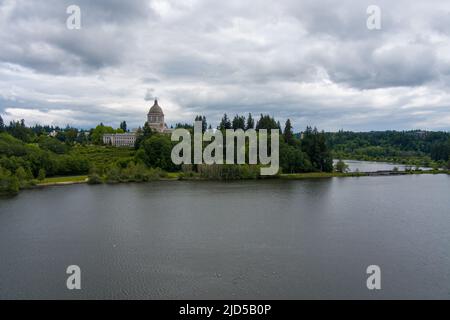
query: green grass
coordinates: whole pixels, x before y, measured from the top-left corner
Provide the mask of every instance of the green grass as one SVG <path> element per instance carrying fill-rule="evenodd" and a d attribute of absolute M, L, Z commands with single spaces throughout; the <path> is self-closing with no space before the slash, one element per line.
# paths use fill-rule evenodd
<path fill-rule="evenodd" d="M 168 172 L 167 174 L 167 178 L 170 179 L 179 179 L 181 172 Z"/>
<path fill-rule="evenodd" d="M 78 182 L 82 182 L 86 181 L 87 177 L 87 175 L 80 175 L 78 176 L 69 176 L 55 177 L 45 178 L 44 180 L 40 181 L 37 182 L 38 185 L 48 184 L 63 183 Z"/>

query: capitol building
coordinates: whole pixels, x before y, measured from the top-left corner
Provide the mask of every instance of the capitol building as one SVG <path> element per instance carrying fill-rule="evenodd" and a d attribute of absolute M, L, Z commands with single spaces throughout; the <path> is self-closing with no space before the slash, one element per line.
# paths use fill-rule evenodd
<path fill-rule="evenodd" d="M 147 122 L 150 128 L 154 131 L 160 133 L 170 134 L 173 129 L 169 129 L 164 121 L 164 114 L 162 109 L 159 105 L 157 100 L 155 99 L 153 106 L 150 109 L 147 115 Z M 103 134 L 103 144 L 110 145 L 118 147 L 133 147 L 135 143 L 137 136 L 137 132 L 126 132 L 128 133 L 114 134 Z"/>

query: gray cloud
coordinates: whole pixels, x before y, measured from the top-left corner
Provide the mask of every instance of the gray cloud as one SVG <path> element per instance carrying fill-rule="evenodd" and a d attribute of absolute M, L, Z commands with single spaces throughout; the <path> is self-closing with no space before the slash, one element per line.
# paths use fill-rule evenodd
<path fill-rule="evenodd" d="M 156 98 L 154 94 L 154 89 L 150 88 L 148 89 L 147 90 L 145 94 L 144 100 L 146 101 L 150 101 Z"/>
<path fill-rule="evenodd" d="M 2 1 L 2 13 L 0 40 L 3 45 L 0 54 L 1 61 L 13 63 L 45 73 L 62 74 L 69 74 L 79 72 L 92 72 L 104 67 L 116 66 L 121 63 L 128 51 L 133 49 L 135 44 L 134 26 L 152 17 L 152 12 L 145 2 L 140 0 L 126 1 L 64 1 L 52 0 L 43 2 L 25 1 Z M 66 8 L 74 3 L 81 8 L 81 30 L 69 30 L 66 26 Z"/>
<path fill-rule="evenodd" d="M 244 2 L 236 0 L 222 2 L 198 0 L 70 1 L 0 0 L 0 112 L 5 119 L 21 117 L 43 122 L 47 120 L 88 127 L 100 122 L 114 124 L 126 119 L 133 126 L 142 125 L 150 101 L 158 94 L 169 123 L 191 121 L 195 114 L 203 113 L 215 122 L 224 113 L 270 113 L 282 121 L 290 117 L 298 130 L 310 124 L 329 130 L 344 128 L 357 130 L 427 128 L 450 129 L 450 98 L 449 91 L 450 59 L 449 4 L 446 0 L 416 1 L 377 1 L 382 13 L 382 30 L 371 31 L 366 28 L 366 9 L 373 1 L 287 0 L 274 2 L 266 0 Z M 80 5 L 82 15 L 82 30 L 66 29 L 66 7 L 72 4 Z"/>

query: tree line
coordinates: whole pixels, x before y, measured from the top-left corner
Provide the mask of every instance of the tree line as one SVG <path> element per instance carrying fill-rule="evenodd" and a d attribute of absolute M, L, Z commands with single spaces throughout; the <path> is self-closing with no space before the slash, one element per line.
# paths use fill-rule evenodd
<path fill-rule="evenodd" d="M 276 129 L 280 130 L 280 165 L 282 172 L 289 173 L 294 173 L 320 171 L 329 172 L 333 171 L 333 163 L 331 153 L 327 145 L 325 133 L 319 131 L 315 128 L 307 127 L 302 135 L 294 134 L 292 124 L 288 118 L 283 129 L 279 122 L 269 115 L 261 115 L 256 122 L 250 113 L 246 117 L 242 115 L 236 115 L 231 120 L 225 112 L 216 129 L 224 131 L 228 129 L 241 129 L 245 130 L 252 129 L 258 130 L 263 129 L 269 130 Z M 136 141 L 137 156 L 150 166 L 160 166 L 164 169 L 169 171 L 181 169 L 173 164 L 170 157 L 170 152 L 174 144 L 167 136 L 156 134 L 144 126 L 141 137 Z M 206 116 L 198 115 L 194 120 L 202 122 L 202 128 L 203 132 L 212 126 L 207 124 Z M 193 132 L 193 124 L 183 124 L 179 123 L 174 127 L 179 128 L 183 128 Z M 198 166 L 194 165 L 193 168 L 194 172 L 199 172 Z"/>
<path fill-rule="evenodd" d="M 327 142 L 335 158 L 341 158 L 365 160 L 382 160 L 391 161 L 413 165 L 445 167 L 450 168 L 450 133 L 446 132 L 436 132 L 417 130 L 409 131 L 389 131 L 357 132 L 342 131 L 330 133 L 326 133 Z"/>
<path fill-rule="evenodd" d="M 123 153 L 120 149 L 103 146 L 103 135 L 107 133 L 122 133 L 128 131 L 126 122 L 122 121 L 117 129 L 101 123 L 88 131 L 67 126 L 65 128 L 43 125 L 26 126 L 24 120 L 12 121 L 6 126 L 0 116 L 0 193 L 14 193 L 47 177 L 89 174 L 93 182 L 147 181 L 164 176 L 164 172 L 185 171 L 186 175 L 193 174 L 206 178 L 239 179 L 258 178 L 257 167 L 249 165 L 225 165 L 208 169 L 196 167 L 188 169 L 175 165 L 171 160 L 171 150 L 175 143 L 170 140 L 170 136 L 152 131 L 148 123 L 138 129 L 136 143 L 134 149 Z M 327 146 L 325 133 L 309 127 L 300 135 L 294 134 L 290 119 L 285 122 L 284 129 L 272 116 L 261 114 L 257 121 L 249 113 L 247 116 L 237 115 L 230 120 L 225 113 L 217 127 L 218 130 L 235 129 L 280 129 L 280 165 L 282 172 L 291 173 L 296 172 L 333 171 L 331 152 Z M 202 131 L 212 128 L 203 115 L 199 115 L 193 120 L 202 121 Z M 193 131 L 192 124 L 177 124 L 176 127 L 183 127 Z"/>

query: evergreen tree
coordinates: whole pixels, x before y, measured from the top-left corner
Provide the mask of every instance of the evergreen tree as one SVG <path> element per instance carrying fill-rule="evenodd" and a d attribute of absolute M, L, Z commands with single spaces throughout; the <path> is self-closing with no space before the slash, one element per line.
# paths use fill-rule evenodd
<path fill-rule="evenodd" d="M 231 122 L 228 117 L 226 113 L 225 113 L 219 125 L 218 129 L 223 130 L 227 129 L 231 129 L 232 127 Z"/>
<path fill-rule="evenodd" d="M 199 115 L 195 117 L 195 121 L 201 121 L 202 123 L 202 132 L 204 133 L 207 129 L 207 124 L 206 117 L 204 116 Z"/>
<path fill-rule="evenodd" d="M 23 119 L 22 118 L 21 122 L 17 121 L 11 121 L 9 126 L 8 128 L 8 132 L 13 136 L 27 143 L 28 143 L 32 142 L 35 138 L 35 134 L 31 128 L 29 128 L 25 127 L 25 123 Z"/>
<path fill-rule="evenodd" d="M 3 119 L 0 114 L 0 132 L 1 132 L 5 131 L 5 127 Z"/>
<path fill-rule="evenodd" d="M 245 128 L 246 130 L 250 129 L 254 129 L 255 125 L 254 118 L 253 120 L 252 116 L 250 112 L 247 119 L 246 128 Z"/>
<path fill-rule="evenodd" d="M 207 123 L 206 118 L 204 115 L 202 118 L 202 132 L 205 132 L 207 129 Z"/>
<path fill-rule="evenodd" d="M 277 123 L 274 118 L 273 118 L 269 115 L 265 115 L 261 114 L 259 119 L 256 125 L 256 130 L 265 129 L 269 130 L 274 129 L 280 129 L 279 121 L 278 123 Z"/>
<path fill-rule="evenodd" d="M 320 134 L 316 128 L 307 127 L 302 140 L 302 149 L 308 156 L 310 160 L 312 165 L 317 171 L 321 171 L 330 172 L 333 170 L 333 163 L 331 153 L 328 148 L 326 144 L 325 134 L 322 131 Z"/>
<path fill-rule="evenodd" d="M 294 136 L 290 119 L 287 119 L 283 133 L 284 139 L 286 143 L 290 145 L 294 145 Z"/>
<path fill-rule="evenodd" d="M 234 130 L 239 129 L 245 129 L 245 117 L 243 116 L 235 115 L 235 116 L 232 122 L 232 127 Z"/>
<path fill-rule="evenodd" d="M 203 122 L 202 123 L 202 132 L 204 133 L 206 131 L 207 127 L 206 117 L 204 116 L 199 116 L 199 121 Z"/>
<path fill-rule="evenodd" d="M 193 131 L 191 130 L 193 130 L 193 126 L 191 124 L 185 123 L 176 123 L 175 126 L 176 129 L 181 128 L 189 130 Z"/>
<path fill-rule="evenodd" d="M 143 141 L 145 141 L 145 140 L 153 135 L 153 131 L 149 125 L 147 121 L 144 125 L 143 129 L 138 131 L 137 137 L 135 143 L 135 149 L 139 149 Z"/>
<path fill-rule="evenodd" d="M 120 129 L 121 129 L 125 132 L 127 132 L 127 125 L 126 121 L 124 121 L 120 123 Z"/>

